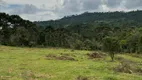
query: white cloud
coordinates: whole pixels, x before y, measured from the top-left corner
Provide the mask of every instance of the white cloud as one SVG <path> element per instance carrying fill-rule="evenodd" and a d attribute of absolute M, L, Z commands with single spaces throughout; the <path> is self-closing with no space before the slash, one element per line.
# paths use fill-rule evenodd
<path fill-rule="evenodd" d="M 56 0 L 4 0 L 6 3 L 11 4 L 32 4 L 38 7 L 40 7 L 44 4 L 46 7 L 47 5 L 47 9 L 49 7 L 53 7 L 57 2 Z"/>
<path fill-rule="evenodd" d="M 18 15 L 23 14 L 34 14 L 38 12 L 39 10 L 37 7 L 31 4 L 26 4 L 24 5 L 23 5 L 16 7 L 13 9 L 12 10 L 10 13 L 13 14 L 20 14 Z"/>
<path fill-rule="evenodd" d="M 57 15 L 52 12 L 46 11 L 44 12 L 40 12 L 33 15 L 34 14 L 21 14 L 21 17 L 27 20 L 30 19 L 31 21 L 35 21 L 42 20 L 40 21 L 48 20 L 55 19 L 59 18 Z"/>

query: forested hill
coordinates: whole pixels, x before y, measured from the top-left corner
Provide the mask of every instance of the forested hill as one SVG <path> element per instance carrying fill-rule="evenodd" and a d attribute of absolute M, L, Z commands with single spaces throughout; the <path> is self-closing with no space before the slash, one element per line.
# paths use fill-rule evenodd
<path fill-rule="evenodd" d="M 0 44 L 7 45 L 20 46 L 25 45 L 29 45 L 31 43 L 36 42 L 39 29 L 38 28 L 35 24 L 27 20 L 23 20 L 20 16 L 16 15 L 11 15 L 4 13 L 0 13 Z"/>
<path fill-rule="evenodd" d="M 137 26 L 141 24 L 142 20 L 142 11 L 140 10 L 136 11 L 126 12 L 96 12 L 92 13 L 86 12 L 82 14 L 78 15 L 67 16 L 61 19 L 57 20 L 44 21 L 34 22 L 38 25 L 43 26 L 47 26 L 51 25 L 49 26 L 60 27 L 66 27 L 71 25 L 84 24 L 90 24 L 95 25 L 93 24 L 97 25 L 101 23 L 104 23 L 111 24 L 111 26 L 123 27 L 126 26 L 124 27 L 129 26 Z"/>
<path fill-rule="evenodd" d="M 85 13 L 81 15 L 72 16 L 68 17 L 65 17 L 59 20 L 54 21 L 36 22 L 37 24 L 41 24 L 40 26 L 44 25 L 46 27 L 40 27 L 30 21 L 24 20 L 17 15 L 9 15 L 4 13 L 0 13 L 0 45 L 16 46 L 43 47 L 59 47 L 75 49 L 97 50 L 105 50 L 105 47 L 108 46 L 115 44 L 115 46 L 111 46 L 113 50 L 115 47 L 115 51 L 119 52 L 138 53 L 142 53 L 142 11 L 134 11 L 132 12 L 128 12 L 126 13 L 122 12 L 118 12 L 98 13 Z"/>
<path fill-rule="evenodd" d="M 20 16 L 16 15 L 11 15 L 4 13 L 0 13 L 0 25 L 3 26 L 9 26 L 7 25 L 15 27 L 22 26 L 20 27 L 24 26 L 22 27 L 28 27 L 35 26 L 35 24 L 27 20 L 22 19 Z"/>

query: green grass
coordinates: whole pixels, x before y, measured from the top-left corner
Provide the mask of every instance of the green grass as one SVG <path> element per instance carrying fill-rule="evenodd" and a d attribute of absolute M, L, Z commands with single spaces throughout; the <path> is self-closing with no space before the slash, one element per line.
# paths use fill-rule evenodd
<path fill-rule="evenodd" d="M 105 58 L 95 59 L 88 59 L 87 53 L 92 53 L 89 51 L 83 51 L 77 50 L 73 51 L 69 49 L 43 48 L 22 48 L 12 47 L 0 46 L 0 80 L 77 80 L 77 77 L 81 76 L 84 77 L 88 78 L 88 80 L 142 80 L 142 78 L 141 74 L 135 74 L 137 73 L 130 74 L 126 73 L 116 72 L 113 70 L 116 66 L 120 64 L 121 63 L 117 60 L 116 60 L 113 62 L 111 62 L 109 56 L 103 57 Z M 57 59 L 50 60 L 46 59 L 46 57 L 48 54 L 52 54 L 56 55 L 63 54 L 67 54 L 76 59 L 74 60 L 76 61 L 64 60 L 55 60 Z M 129 55 L 118 55 L 115 57 L 122 57 L 126 59 L 131 60 L 138 63 L 142 63 L 142 58 Z"/>

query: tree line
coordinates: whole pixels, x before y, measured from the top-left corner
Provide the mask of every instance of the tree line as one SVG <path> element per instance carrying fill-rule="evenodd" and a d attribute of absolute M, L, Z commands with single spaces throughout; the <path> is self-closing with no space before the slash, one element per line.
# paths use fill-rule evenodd
<path fill-rule="evenodd" d="M 3 45 L 13 46 L 17 46 L 38 47 L 59 47 L 75 49 L 92 50 L 102 50 L 107 52 L 116 53 L 116 52 L 123 53 L 142 53 L 142 25 L 134 22 L 127 22 L 123 21 L 123 23 L 119 22 L 119 20 L 109 21 L 111 20 L 106 20 L 104 21 L 100 20 L 92 22 L 85 23 L 81 23 L 75 24 L 57 26 L 57 27 L 54 25 L 49 25 L 45 27 L 40 26 L 35 24 L 35 23 L 25 20 L 24 20 L 17 15 L 9 15 L 4 13 L 0 13 L 0 44 Z M 128 25 L 133 24 L 133 26 L 130 26 Z M 114 56 L 112 55 L 111 55 L 112 57 Z M 107 12 L 106 15 L 108 14 Z"/>

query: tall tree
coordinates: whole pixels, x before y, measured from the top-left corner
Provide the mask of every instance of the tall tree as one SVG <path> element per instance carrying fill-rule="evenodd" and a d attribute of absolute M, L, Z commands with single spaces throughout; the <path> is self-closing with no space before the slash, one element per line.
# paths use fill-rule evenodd
<path fill-rule="evenodd" d="M 113 62 L 114 60 L 114 56 L 118 51 L 119 53 L 119 43 L 117 39 L 118 38 L 112 37 L 107 37 L 103 39 L 103 47 L 104 51 L 108 52 L 112 60 Z"/>

